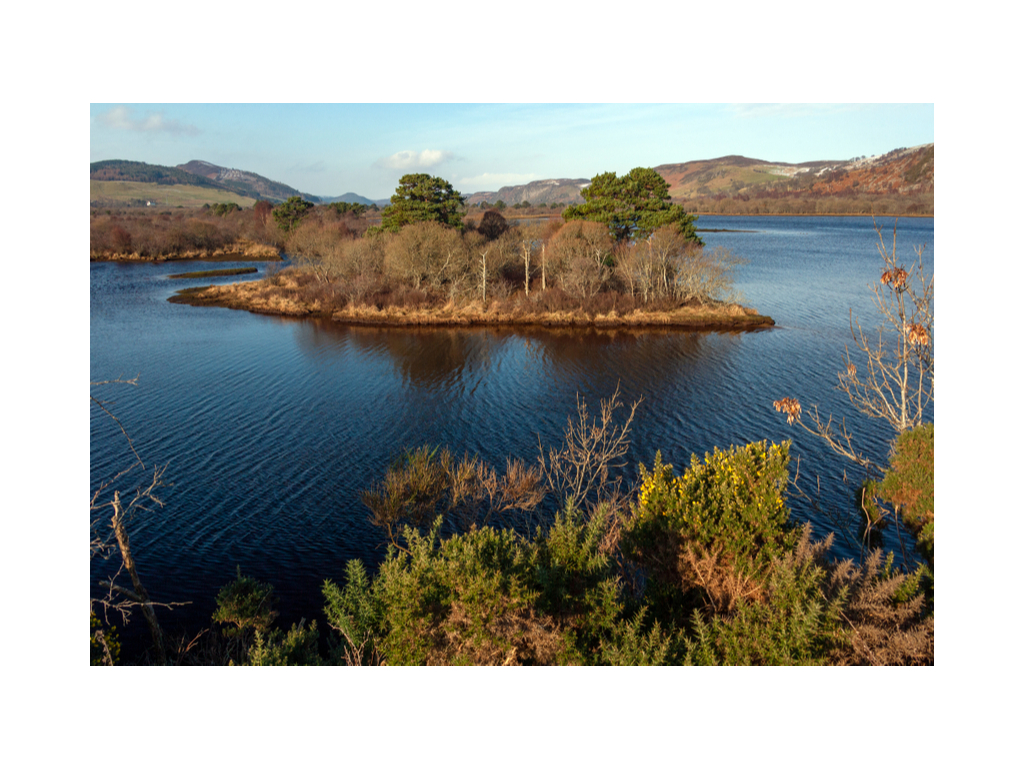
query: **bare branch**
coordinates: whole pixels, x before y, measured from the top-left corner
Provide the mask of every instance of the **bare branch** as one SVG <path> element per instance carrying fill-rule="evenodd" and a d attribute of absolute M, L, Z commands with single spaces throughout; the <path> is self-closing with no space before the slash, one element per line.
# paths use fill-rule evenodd
<path fill-rule="evenodd" d="M 630 443 L 629 434 L 636 411 L 644 398 L 635 401 L 629 409 L 629 415 L 621 425 L 615 425 L 614 413 L 621 405 L 618 385 L 611 398 L 601 401 L 600 418 L 591 418 L 585 401 L 577 396 L 577 413 L 575 421 L 569 416 L 562 446 L 558 449 L 549 449 L 545 458 L 543 446 L 540 446 L 539 465 L 543 476 L 549 487 L 559 495 L 564 502 L 581 505 L 595 493 L 597 501 L 617 495 L 623 477 L 611 478 L 612 471 L 622 469 L 626 463 L 620 459 L 627 453 Z"/>

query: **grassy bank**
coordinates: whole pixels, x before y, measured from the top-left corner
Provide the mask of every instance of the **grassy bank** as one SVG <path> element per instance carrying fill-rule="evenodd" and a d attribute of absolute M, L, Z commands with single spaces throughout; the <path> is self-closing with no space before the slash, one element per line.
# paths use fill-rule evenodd
<path fill-rule="evenodd" d="M 557 289 L 535 292 L 529 298 L 521 293 L 502 299 L 462 303 L 434 300 L 422 292 L 400 290 L 376 299 L 374 303 L 340 300 L 322 286 L 313 286 L 314 290 L 304 290 L 303 275 L 285 272 L 263 280 L 227 285 L 189 288 L 177 292 L 168 301 L 195 306 L 217 306 L 281 316 L 326 318 L 351 325 L 413 327 L 515 326 L 629 328 L 659 327 L 692 330 L 753 330 L 774 326 L 774 320 L 752 309 L 731 303 L 716 303 L 675 306 L 666 303 L 640 308 L 633 307 L 628 297 L 603 295 L 600 301 L 584 302 L 570 300 Z"/>
<path fill-rule="evenodd" d="M 242 268 L 200 271 L 174 274 L 167 276 L 171 279 L 199 279 L 213 277 L 249 274 L 258 272 L 257 267 Z"/>
<path fill-rule="evenodd" d="M 141 253 L 137 251 L 129 253 L 90 252 L 90 261 L 145 262 L 155 263 L 169 261 L 187 261 L 191 260 L 212 261 L 279 261 L 283 258 L 277 247 L 244 240 L 240 240 L 221 247 L 185 249 L 177 252 L 157 253 Z"/>

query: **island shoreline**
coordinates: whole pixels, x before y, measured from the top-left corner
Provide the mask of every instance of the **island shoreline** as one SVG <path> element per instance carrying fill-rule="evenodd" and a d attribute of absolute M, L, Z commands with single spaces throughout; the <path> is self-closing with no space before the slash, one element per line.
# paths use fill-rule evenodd
<path fill-rule="evenodd" d="M 415 328 L 570 328 L 608 330 L 657 329 L 688 331 L 756 331 L 775 327 L 775 320 L 752 309 L 735 304 L 724 304 L 714 307 L 683 307 L 669 311 L 632 311 L 623 315 L 614 313 L 590 315 L 582 311 L 538 312 L 500 311 L 493 308 L 483 309 L 477 301 L 464 307 L 451 304 L 442 307 L 420 308 L 389 307 L 380 308 L 361 305 L 340 310 L 323 309 L 313 304 L 257 295 L 257 287 L 262 280 L 181 289 L 167 299 L 172 303 L 193 306 L 210 306 L 248 311 L 257 314 L 305 319 L 325 319 L 345 325 L 372 327 Z"/>

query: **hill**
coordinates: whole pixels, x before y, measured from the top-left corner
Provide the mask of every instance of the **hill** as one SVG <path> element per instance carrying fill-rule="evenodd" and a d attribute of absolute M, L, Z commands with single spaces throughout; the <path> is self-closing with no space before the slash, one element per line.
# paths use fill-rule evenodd
<path fill-rule="evenodd" d="M 162 185 L 188 185 L 214 189 L 225 189 L 222 185 L 179 168 L 156 165 L 141 162 L 121 160 L 109 160 L 90 163 L 90 181 L 106 181 L 135 182 Z"/>
<path fill-rule="evenodd" d="M 321 203 L 320 197 L 303 193 L 285 184 L 271 180 L 251 172 L 226 168 L 201 160 L 193 160 L 187 163 L 176 166 L 176 168 L 215 183 L 240 195 L 257 199 L 264 199 L 274 202 L 282 202 L 293 196 L 298 196 L 314 203 Z"/>
<path fill-rule="evenodd" d="M 178 197 L 201 201 L 197 203 L 170 203 L 184 205 L 220 202 L 239 202 L 245 199 L 250 206 L 256 200 L 265 199 L 275 203 L 282 202 L 292 196 L 299 196 L 318 204 L 318 197 L 300 192 L 289 186 L 250 172 L 224 168 L 205 161 L 195 160 L 173 167 L 123 160 L 108 160 L 90 163 L 90 181 L 104 183 L 100 189 L 92 188 L 91 199 L 94 204 L 135 204 L 141 199 L 168 197 L 163 192 L 142 187 L 117 187 L 126 183 L 163 186 L 173 185 L 196 188 L 188 192 L 182 192 Z M 100 193 L 106 198 L 102 202 L 95 197 Z M 222 193 L 210 195 L 214 190 Z"/>
<path fill-rule="evenodd" d="M 369 206 L 376 204 L 381 207 L 379 201 L 375 201 L 352 192 L 336 197 L 320 197 L 321 204 L 328 204 L 337 202 L 348 203 L 357 203 Z M 390 201 L 384 201 L 385 206 Z"/>
<path fill-rule="evenodd" d="M 671 197 L 689 210 L 720 213 L 838 213 L 894 212 L 932 214 L 934 210 L 934 143 L 916 147 L 896 149 L 883 155 L 853 158 L 845 161 L 823 160 L 794 164 L 772 162 L 733 155 L 714 159 L 662 165 L 655 168 L 669 184 Z"/>
<path fill-rule="evenodd" d="M 842 160 L 819 160 L 790 164 L 732 155 L 712 159 L 664 164 L 655 168 L 668 182 L 672 199 L 694 213 L 749 214 L 778 213 L 786 214 L 885 213 L 934 215 L 934 143 L 894 150 L 883 155 Z M 174 167 L 120 160 L 90 163 L 92 205 L 144 205 L 152 201 L 174 205 L 200 205 L 204 203 L 235 202 L 246 206 L 261 198 L 277 203 L 296 195 L 315 203 L 352 202 L 385 207 L 389 200 L 373 200 L 352 192 L 335 197 L 318 198 L 248 171 L 225 168 L 199 159 Z M 536 180 L 524 185 L 505 186 L 496 191 L 475 192 L 465 197 L 468 206 L 485 203 L 575 204 L 584 201 L 579 191 L 589 183 L 588 178 Z M 172 197 L 165 189 L 172 184 L 183 188 Z"/>
<path fill-rule="evenodd" d="M 481 202 L 493 204 L 501 200 L 509 206 L 526 201 L 535 204 L 549 204 L 554 203 L 565 204 L 580 203 L 584 201 L 578 191 L 591 181 L 587 178 L 581 179 L 554 179 L 534 181 L 524 185 L 506 186 L 495 192 L 477 192 L 467 196 L 466 205 L 474 205 Z"/>

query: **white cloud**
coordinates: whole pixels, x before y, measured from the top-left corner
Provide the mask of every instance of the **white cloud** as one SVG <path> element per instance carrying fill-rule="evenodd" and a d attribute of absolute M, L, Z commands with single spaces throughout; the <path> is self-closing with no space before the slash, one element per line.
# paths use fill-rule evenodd
<path fill-rule="evenodd" d="M 117 130 L 126 130 L 142 132 L 162 132 L 177 135 L 195 135 L 201 132 L 194 126 L 181 123 L 180 121 L 166 118 L 162 112 L 150 112 L 140 118 L 133 117 L 133 110 L 124 106 L 119 106 L 97 116 L 100 122 L 110 128 Z"/>
<path fill-rule="evenodd" d="M 510 186 L 521 185 L 537 179 L 537 174 L 531 173 L 524 174 L 508 173 L 484 173 L 473 177 L 462 178 L 457 182 L 460 187 L 470 187 L 482 190 L 495 191 L 503 186 Z"/>
<path fill-rule="evenodd" d="M 379 159 L 375 164 L 379 167 L 401 170 L 427 170 L 443 163 L 453 157 L 453 153 L 449 151 L 428 149 L 420 152 L 406 150 L 398 152 L 388 157 Z"/>

